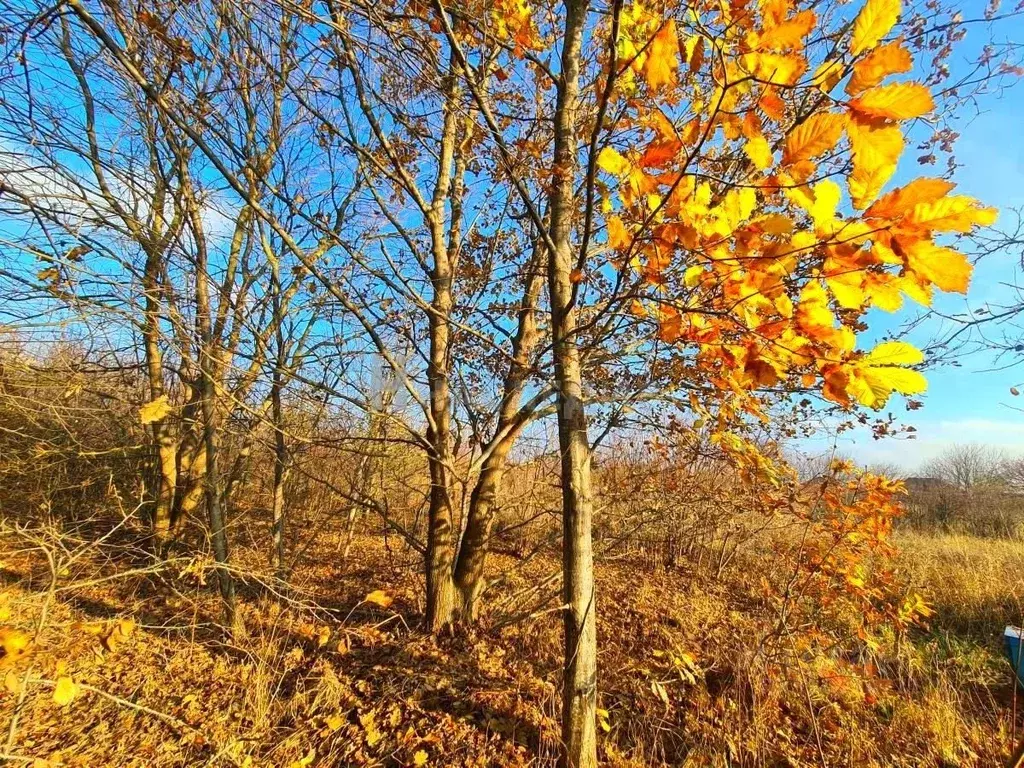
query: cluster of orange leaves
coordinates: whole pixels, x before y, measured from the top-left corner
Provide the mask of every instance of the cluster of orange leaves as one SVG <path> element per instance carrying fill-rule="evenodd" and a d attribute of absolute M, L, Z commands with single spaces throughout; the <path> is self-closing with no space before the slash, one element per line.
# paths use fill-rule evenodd
<path fill-rule="evenodd" d="M 913 70 L 912 54 L 901 38 L 885 42 L 900 16 L 900 0 L 868 0 L 847 30 L 836 30 L 819 62 L 805 46 L 808 36 L 824 37 L 814 10 L 793 11 L 790 0 L 704 4 L 691 10 L 687 27 L 638 2 L 623 10 L 616 50 L 607 65 L 616 78 L 615 93 L 629 116 L 619 124 L 629 149 L 602 148 L 597 166 L 616 181 L 617 200 L 607 191 L 604 201 L 607 240 L 619 267 L 635 269 L 654 290 L 633 303 L 633 312 L 657 319 L 664 341 L 692 345 L 717 386 L 737 393 L 788 383 L 808 388 L 820 385 L 825 397 L 840 404 L 880 407 L 894 390 L 909 395 L 924 391 L 927 382 L 913 367 L 923 358 L 910 344 L 889 341 L 867 352 L 855 349 L 864 314 L 870 307 L 895 312 L 907 297 L 929 306 L 933 290 L 966 292 L 972 268 L 963 254 L 936 240 L 950 233 L 965 233 L 994 221 L 996 213 L 968 197 L 949 194 L 954 185 L 942 179 L 920 178 L 882 195 L 904 149 L 904 123 L 934 111 L 933 97 L 922 83 L 887 79 Z"/>
<path fill-rule="evenodd" d="M 765 578 L 763 588 L 768 599 L 780 601 L 802 601 L 817 613 L 856 618 L 858 636 L 871 646 L 876 630 L 884 625 L 900 629 L 925 621 L 933 612 L 919 594 L 908 590 L 886 563 L 892 562 L 895 551 L 891 539 L 894 522 L 903 512 L 901 500 L 907 494 L 902 481 L 860 470 L 848 461 L 834 461 L 824 475 L 801 485 L 794 470 L 784 462 L 771 458 L 756 444 L 730 433 L 720 433 L 715 439 L 748 486 L 757 488 L 762 503 L 793 520 L 800 530 L 798 535 L 781 538 L 776 544 L 780 572 Z"/>

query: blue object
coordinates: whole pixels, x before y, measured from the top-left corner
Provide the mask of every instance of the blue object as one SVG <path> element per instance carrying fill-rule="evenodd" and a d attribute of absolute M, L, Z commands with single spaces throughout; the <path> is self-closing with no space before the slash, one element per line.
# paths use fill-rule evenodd
<path fill-rule="evenodd" d="M 1007 626 L 1004 631 L 1004 651 L 1011 666 L 1014 669 L 1018 682 L 1024 685 L 1024 629 L 1013 626 Z"/>

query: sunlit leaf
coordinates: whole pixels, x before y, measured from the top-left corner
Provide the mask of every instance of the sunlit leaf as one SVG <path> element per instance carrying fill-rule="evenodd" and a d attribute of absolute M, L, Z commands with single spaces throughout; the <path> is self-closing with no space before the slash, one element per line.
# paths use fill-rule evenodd
<path fill-rule="evenodd" d="M 876 46 L 880 40 L 886 36 L 895 24 L 900 14 L 901 6 L 900 0 L 868 0 L 861 10 L 855 21 L 850 47 L 851 53 L 856 56 Z"/>
<path fill-rule="evenodd" d="M 853 74 L 846 87 L 846 92 L 852 96 L 860 93 L 867 89 L 878 85 L 889 75 L 908 72 L 912 69 L 913 63 L 909 52 L 900 42 L 893 42 L 877 48 L 854 65 Z"/>
<path fill-rule="evenodd" d="M 66 675 L 58 678 L 53 691 L 53 699 L 59 706 L 66 706 L 71 703 L 80 691 L 80 687 L 75 683 L 71 677 Z"/>
<path fill-rule="evenodd" d="M 787 165 L 820 155 L 832 149 L 841 138 L 846 121 L 845 115 L 828 112 L 813 115 L 791 131 L 787 137 L 782 162 Z"/>
<path fill-rule="evenodd" d="M 927 87 L 917 83 L 895 83 L 890 85 L 879 86 L 869 89 L 849 103 L 850 108 L 856 112 L 866 116 L 897 120 L 905 120 L 915 118 L 930 113 L 934 108 L 934 101 Z"/>
<path fill-rule="evenodd" d="M 392 597 L 382 590 L 374 590 L 366 595 L 364 602 L 372 603 L 381 607 L 386 608 L 390 607 L 393 602 L 393 597 Z"/>
<path fill-rule="evenodd" d="M 172 408 L 169 402 L 167 395 L 162 395 L 140 407 L 139 412 L 139 416 L 141 424 L 149 424 L 161 420 L 171 412 Z"/>

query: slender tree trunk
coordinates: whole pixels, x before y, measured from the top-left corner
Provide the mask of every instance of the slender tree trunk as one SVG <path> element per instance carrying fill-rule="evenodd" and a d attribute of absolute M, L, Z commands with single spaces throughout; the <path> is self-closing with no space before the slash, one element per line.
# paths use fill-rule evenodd
<path fill-rule="evenodd" d="M 285 569 L 285 529 L 286 521 L 285 488 L 290 470 L 290 458 L 285 434 L 283 428 L 283 412 L 281 394 L 283 383 L 279 367 L 274 371 L 274 378 L 271 388 L 272 421 L 274 430 L 274 467 L 272 513 L 272 559 L 278 579 L 283 581 L 286 576 Z"/>
<path fill-rule="evenodd" d="M 210 351 L 207 347 L 204 351 L 203 396 L 204 439 L 206 451 L 205 476 L 205 489 L 208 515 L 215 560 L 217 564 L 218 583 L 224 608 L 225 624 L 230 627 L 234 621 L 235 593 L 234 580 L 229 569 L 229 555 L 225 516 L 221 501 L 221 491 L 217 460 L 217 444 L 218 440 L 215 407 L 215 388 Z"/>
<path fill-rule="evenodd" d="M 440 146 L 438 173 L 428 217 L 431 239 L 431 282 L 433 291 L 429 321 L 429 345 L 428 379 L 431 422 L 427 435 L 431 450 L 428 458 L 431 487 L 429 500 L 426 556 L 427 624 L 433 633 L 453 624 L 457 617 L 456 591 L 453 575 L 456 547 L 450 476 L 452 460 L 450 376 L 451 372 L 451 338 L 450 317 L 453 306 L 453 259 L 460 246 L 461 182 L 456 185 L 454 196 L 452 181 L 457 169 L 456 155 L 459 130 L 459 96 L 461 92 L 458 79 L 453 73 L 448 75 L 445 87 L 445 109 Z M 444 214 L 449 201 L 451 205 L 451 219 Z"/>
<path fill-rule="evenodd" d="M 576 311 L 573 302 L 572 272 L 575 267 L 571 233 L 575 213 L 574 194 L 577 149 L 576 130 L 579 89 L 581 39 L 587 16 L 587 0 L 566 0 L 566 23 L 554 121 L 554 162 L 556 182 L 550 197 L 550 234 L 554 249 L 549 255 L 548 277 L 555 376 L 558 401 L 558 424 L 563 502 L 563 567 L 565 663 L 563 681 L 563 718 L 564 764 L 569 768 L 591 768 L 597 765 L 596 747 L 597 653 L 595 588 L 593 576 L 591 454 L 588 439 Z"/>
<path fill-rule="evenodd" d="M 455 570 L 455 580 L 461 602 L 460 611 L 465 620 L 475 621 L 478 617 L 481 595 L 486 586 L 484 574 L 486 559 L 490 549 L 490 540 L 497 510 L 497 498 L 506 466 L 507 454 L 515 439 L 509 439 L 501 442 L 485 461 L 471 495 L 467 518 L 467 524 L 459 549 Z"/>
<path fill-rule="evenodd" d="M 157 461 L 151 526 L 156 548 L 163 549 L 170 535 L 177 480 L 176 443 L 166 418 L 160 418 L 151 425 Z M 151 400 L 156 400 L 164 394 L 162 355 L 160 344 L 159 258 L 153 250 L 147 253 L 142 285 L 145 293 L 145 317 L 143 335 L 147 370 Z"/>
<path fill-rule="evenodd" d="M 200 399 L 206 506 L 220 592 L 223 605 L 225 626 L 233 627 L 235 606 L 235 583 L 229 567 L 230 563 L 225 510 L 222 504 L 222 490 L 218 464 L 218 423 L 217 384 L 222 372 L 222 365 L 213 332 L 211 302 L 209 292 L 208 257 L 198 208 L 193 198 L 189 198 L 192 205 L 188 208 L 196 236 L 195 286 L 196 302 L 196 328 L 199 341 Z M 193 462 L 193 473 L 197 469 Z"/>
<path fill-rule="evenodd" d="M 532 358 L 539 336 L 535 315 L 544 281 L 544 271 L 540 268 L 544 250 L 537 240 L 527 271 L 509 369 L 504 380 L 502 401 L 499 407 L 495 435 L 504 435 L 484 462 L 470 498 L 466 528 L 460 546 L 455 569 L 455 578 L 462 604 L 461 608 L 464 618 L 474 622 L 479 616 L 481 595 L 486 587 L 484 573 L 492 532 L 498 509 L 497 502 L 507 462 L 507 456 L 525 423 L 520 410 Z"/>

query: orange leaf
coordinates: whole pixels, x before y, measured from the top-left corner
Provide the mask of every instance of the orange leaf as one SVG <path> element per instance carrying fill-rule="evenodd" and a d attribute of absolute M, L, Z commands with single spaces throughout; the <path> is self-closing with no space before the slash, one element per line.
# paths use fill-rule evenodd
<path fill-rule="evenodd" d="M 785 103 L 778 95 L 775 89 L 771 87 L 766 87 L 759 100 L 758 105 L 765 113 L 769 117 L 778 122 L 782 121 L 785 115 Z"/>
<path fill-rule="evenodd" d="M 650 43 L 646 60 L 643 69 L 643 73 L 648 86 L 653 90 L 675 83 L 677 70 L 679 65 L 678 56 L 678 41 L 674 20 L 668 19 L 663 23 Z"/>
<path fill-rule="evenodd" d="M 928 241 L 913 244 L 906 252 L 908 269 L 923 277 L 943 291 L 966 293 L 968 288 L 973 267 L 963 254 L 950 248 L 936 245 Z"/>
<path fill-rule="evenodd" d="M 992 208 L 981 208 L 975 199 L 965 196 L 952 196 L 916 204 L 906 220 L 930 231 L 939 231 L 967 233 L 976 225 L 990 226 L 996 219 L 996 210 Z"/>
<path fill-rule="evenodd" d="M 906 120 L 921 116 L 934 110 L 934 100 L 926 87 L 917 83 L 896 83 L 890 85 L 873 87 L 849 103 L 851 109 L 866 116 L 897 120 Z"/>
<path fill-rule="evenodd" d="M 698 34 L 689 38 L 685 43 L 683 49 L 685 57 L 689 64 L 690 73 L 697 73 L 701 68 L 704 58 L 704 38 Z"/>
<path fill-rule="evenodd" d="M 856 56 L 875 47 L 882 38 L 886 36 L 895 24 L 900 14 L 901 6 L 900 0 L 868 0 L 855 20 L 853 34 L 851 40 L 851 53 Z"/>
<path fill-rule="evenodd" d="M 901 188 L 891 191 L 876 202 L 866 211 L 865 216 L 872 218 L 894 219 L 911 211 L 918 203 L 931 202 L 943 197 L 955 187 L 954 183 L 942 179 L 926 178 L 920 178 L 913 181 Z"/>
<path fill-rule="evenodd" d="M 787 165 L 814 157 L 832 149 L 840 139 L 846 122 L 845 115 L 834 113 L 821 113 L 812 116 L 791 131 L 787 137 L 782 164 Z"/>
<path fill-rule="evenodd" d="M 760 50 L 786 51 L 802 47 L 804 38 L 814 29 L 817 21 L 816 14 L 811 10 L 805 10 L 798 13 L 790 19 L 766 30 L 763 34 L 757 36 L 754 47 Z"/>
<path fill-rule="evenodd" d="M 853 74 L 846 87 L 846 92 L 852 96 L 877 85 L 889 75 L 911 71 L 913 65 L 911 55 L 900 42 L 893 42 L 876 49 L 855 64 Z"/>
<path fill-rule="evenodd" d="M 647 148 L 641 158 L 639 163 L 641 167 L 662 167 L 672 160 L 682 147 L 682 143 L 675 139 L 672 140 L 652 142 Z"/>

